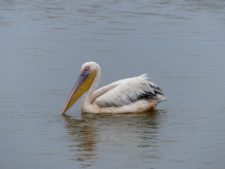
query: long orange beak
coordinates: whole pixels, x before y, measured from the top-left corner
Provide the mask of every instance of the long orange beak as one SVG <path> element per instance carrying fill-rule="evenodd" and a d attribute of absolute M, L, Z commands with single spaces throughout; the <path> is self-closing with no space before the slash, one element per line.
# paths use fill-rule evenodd
<path fill-rule="evenodd" d="M 64 115 L 73 105 L 90 87 L 94 80 L 96 75 L 96 72 L 94 71 L 91 72 L 83 71 L 80 75 L 71 92 L 67 100 L 61 113 Z"/>

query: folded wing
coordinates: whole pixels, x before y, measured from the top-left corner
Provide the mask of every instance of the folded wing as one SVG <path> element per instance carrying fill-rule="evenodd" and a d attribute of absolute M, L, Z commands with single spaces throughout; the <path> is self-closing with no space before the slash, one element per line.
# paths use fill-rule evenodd
<path fill-rule="evenodd" d="M 114 87 L 110 90 L 101 95 L 95 99 L 96 104 L 101 107 L 119 107 L 121 106 L 130 104 L 142 99 L 150 100 L 154 100 L 157 102 L 161 101 L 166 99 L 162 91 L 159 86 L 148 80 L 147 74 L 143 74 L 143 75 L 131 78 L 120 80 L 116 82 L 113 83 Z"/>

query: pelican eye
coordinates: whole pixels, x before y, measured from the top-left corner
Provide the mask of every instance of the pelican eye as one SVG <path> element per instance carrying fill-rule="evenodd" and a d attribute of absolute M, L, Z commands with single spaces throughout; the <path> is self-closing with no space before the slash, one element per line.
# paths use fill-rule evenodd
<path fill-rule="evenodd" d="M 83 74 L 87 74 L 85 75 L 89 74 L 90 70 L 90 68 L 88 67 L 86 67 L 83 72 Z"/>

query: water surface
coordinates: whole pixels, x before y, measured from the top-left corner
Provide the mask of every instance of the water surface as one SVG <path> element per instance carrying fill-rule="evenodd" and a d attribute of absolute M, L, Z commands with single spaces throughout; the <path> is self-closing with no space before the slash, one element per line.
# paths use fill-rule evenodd
<path fill-rule="evenodd" d="M 52 0 L 48 1 L 40 0 L 0 0 L 0 134 L 0 168 L 7 169 L 15 168 L 19 169 L 30 168 L 36 169 L 65 168 L 129 168 L 133 169 L 140 168 L 152 169 L 171 168 L 224 169 L 225 165 L 224 159 L 225 155 L 225 81 L 224 77 L 225 71 L 225 1 L 217 0 L 140 0 L 96 0 L 92 1 Z M 79 73 L 80 66 L 85 62 L 91 60 L 98 62 L 102 67 L 102 73 L 101 86 L 116 80 L 144 73 L 148 73 L 151 79 L 163 88 L 169 100 L 159 105 L 158 111 L 141 114 L 111 115 L 100 115 L 80 114 L 79 103 L 74 106 L 65 117 L 58 115 Z"/>

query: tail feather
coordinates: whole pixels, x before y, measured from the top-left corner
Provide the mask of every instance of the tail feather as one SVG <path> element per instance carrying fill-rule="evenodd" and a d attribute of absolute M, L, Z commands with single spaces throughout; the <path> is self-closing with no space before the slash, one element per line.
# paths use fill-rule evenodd
<path fill-rule="evenodd" d="M 161 102 L 159 101 L 164 101 L 168 99 L 163 95 L 161 94 L 157 94 L 156 96 L 158 101 Z"/>

